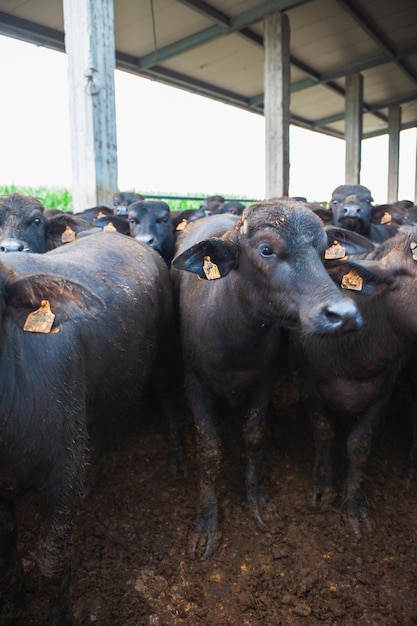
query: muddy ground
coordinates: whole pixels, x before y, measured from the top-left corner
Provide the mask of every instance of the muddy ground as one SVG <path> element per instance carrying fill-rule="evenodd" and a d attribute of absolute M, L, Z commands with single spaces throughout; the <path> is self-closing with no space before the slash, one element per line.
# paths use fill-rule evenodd
<path fill-rule="evenodd" d="M 140 432 L 121 438 L 110 454 L 102 477 L 93 494 L 83 501 L 77 520 L 74 543 L 72 593 L 75 613 L 81 625 L 118 626 L 283 626 L 303 625 L 410 626 L 417 623 L 417 485 L 406 488 L 405 471 L 410 439 L 407 390 L 399 383 L 373 445 L 368 491 L 376 532 L 357 541 L 343 517 L 343 482 L 345 474 L 344 425 L 340 430 L 340 448 L 336 456 L 341 498 L 326 511 L 312 507 L 309 492 L 314 454 L 311 429 L 305 417 L 298 411 L 297 390 L 291 382 L 283 380 L 276 387 L 273 404 L 281 412 L 265 445 L 265 486 L 277 510 L 274 518 L 263 533 L 249 517 L 243 493 L 242 451 L 234 422 L 223 426 L 225 458 L 219 484 L 223 537 L 218 551 L 204 563 L 189 558 L 188 535 L 194 519 L 196 496 L 196 460 L 193 444 L 193 426 L 188 412 L 184 409 L 182 418 L 188 461 L 188 477 L 184 479 L 172 476 L 163 424 L 148 419 Z M 39 519 L 34 495 L 20 502 L 21 533 L 19 544 L 27 576 L 27 605 L 20 626 L 44 626 L 48 622 L 36 583 L 34 560 Z"/>

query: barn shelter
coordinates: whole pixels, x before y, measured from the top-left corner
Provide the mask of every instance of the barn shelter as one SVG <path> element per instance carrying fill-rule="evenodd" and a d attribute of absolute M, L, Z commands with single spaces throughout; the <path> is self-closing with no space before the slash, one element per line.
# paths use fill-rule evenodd
<path fill-rule="evenodd" d="M 399 149 L 400 131 L 417 126 L 417 2 L 412 0 L 212 0 L 57 0 L 0 0 L 0 33 L 68 53 L 74 209 L 108 203 L 117 183 L 117 150 L 114 93 L 114 68 L 120 69 L 215 99 L 265 116 L 266 197 L 288 195 L 290 153 L 289 124 L 346 139 L 346 183 L 360 183 L 361 139 L 389 133 L 389 172 L 387 184 L 387 201 L 397 200 L 398 193 Z"/>

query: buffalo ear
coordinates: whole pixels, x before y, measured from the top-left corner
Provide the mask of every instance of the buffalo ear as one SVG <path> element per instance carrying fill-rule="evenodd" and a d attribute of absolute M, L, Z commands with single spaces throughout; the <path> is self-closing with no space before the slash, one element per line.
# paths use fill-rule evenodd
<path fill-rule="evenodd" d="M 81 232 L 90 228 L 90 223 L 81 217 L 63 213 L 49 218 L 46 223 L 47 237 L 52 245 L 60 245 L 62 236 L 68 227 L 74 233 Z"/>
<path fill-rule="evenodd" d="M 366 254 L 373 251 L 377 247 L 376 244 L 371 241 L 367 238 L 353 231 L 348 230 L 341 227 L 333 226 L 325 226 L 325 229 L 328 241 L 328 245 L 331 246 L 336 240 L 344 248 L 347 255 Z"/>
<path fill-rule="evenodd" d="M 94 220 L 93 225 L 94 227 L 98 227 L 104 229 L 110 225 L 118 232 L 124 235 L 130 235 L 129 223 L 127 219 L 123 217 L 115 215 L 117 216 L 103 216 Z"/>
<path fill-rule="evenodd" d="M 19 277 L 8 281 L 4 291 L 8 311 L 19 326 L 23 327 L 28 314 L 38 309 L 43 300 L 47 300 L 50 304 L 51 311 L 55 314 L 55 326 L 70 319 L 76 320 L 102 316 L 105 308 L 104 301 L 90 289 L 79 282 L 51 274 L 35 274 Z"/>
<path fill-rule="evenodd" d="M 388 289 L 393 285 L 395 277 L 393 272 L 382 268 L 378 263 L 367 261 L 365 265 L 361 263 L 341 260 L 341 261 L 334 260 L 325 262 L 326 269 L 334 282 L 340 287 L 345 276 L 349 274 L 360 277 L 358 285 L 358 289 L 352 289 L 358 293 L 367 296 L 374 296 Z"/>
<path fill-rule="evenodd" d="M 323 207 L 314 207 L 316 208 L 312 209 L 315 214 L 325 223 L 323 224 L 328 224 L 332 223 L 333 215 L 332 216 L 332 211 Z"/>
<path fill-rule="evenodd" d="M 216 278 L 220 278 L 226 275 L 236 266 L 238 254 L 238 249 L 236 245 L 218 238 L 213 238 L 199 242 L 179 255 L 173 260 L 172 264 L 176 269 L 183 270 L 197 274 L 203 280 L 210 278 L 204 270 L 205 263 L 208 257 L 210 263 L 216 266 L 219 274 Z"/>

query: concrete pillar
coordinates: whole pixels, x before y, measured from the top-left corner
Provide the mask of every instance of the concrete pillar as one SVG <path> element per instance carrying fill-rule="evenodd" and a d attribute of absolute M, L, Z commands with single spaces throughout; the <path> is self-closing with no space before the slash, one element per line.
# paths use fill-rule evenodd
<path fill-rule="evenodd" d="M 266 177 L 265 182 L 266 198 L 287 196 L 289 188 L 289 139 L 290 109 L 289 105 L 290 93 L 290 33 L 289 20 L 286 14 L 275 13 L 264 17 L 264 48 L 265 52 L 264 73 L 264 96 Z"/>
<path fill-rule="evenodd" d="M 346 146 L 345 177 L 345 184 L 360 184 L 361 155 L 362 125 L 363 103 L 363 78 L 361 74 L 356 73 L 346 75 L 345 115 L 345 138 Z"/>
<path fill-rule="evenodd" d="M 68 71 L 70 124 L 72 159 L 72 176 L 73 210 L 79 212 L 86 208 L 103 204 L 112 207 L 112 195 L 117 189 L 117 147 L 114 74 L 115 68 L 114 19 L 113 0 L 63 0 L 66 53 L 68 57 Z"/>
<path fill-rule="evenodd" d="M 398 201 L 399 171 L 399 159 L 400 139 L 401 117 L 401 108 L 397 105 L 391 105 L 388 110 L 388 133 L 389 137 L 388 160 L 388 172 L 387 195 L 387 203 Z"/>

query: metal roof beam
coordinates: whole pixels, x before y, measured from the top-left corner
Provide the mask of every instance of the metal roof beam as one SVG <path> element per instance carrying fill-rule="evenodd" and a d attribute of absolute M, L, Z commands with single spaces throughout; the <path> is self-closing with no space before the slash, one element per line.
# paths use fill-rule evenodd
<path fill-rule="evenodd" d="M 387 128 L 382 128 L 384 129 L 377 130 L 363 135 L 363 139 L 366 139 L 384 135 L 388 134 L 387 133 Z M 401 124 L 400 131 L 409 130 L 407 129 L 415 128 L 417 125 L 417 118 L 413 121 L 409 122 L 405 124 Z"/>
<path fill-rule="evenodd" d="M 64 33 L 21 18 L 16 17 L 6 13 L 0 12 L 0 34 L 16 38 L 28 42 L 47 47 L 58 51 L 65 52 L 65 38 Z"/>
<path fill-rule="evenodd" d="M 401 105 L 416 100 L 416 94 L 417 93 L 413 92 L 404 96 L 400 96 L 382 101 L 376 103 L 372 105 L 368 105 L 364 113 L 368 113 L 375 114 L 375 112 L 380 111 L 394 105 Z M 345 116 L 344 112 L 340 112 L 340 113 L 330 116 L 325 117 L 318 120 L 313 124 L 316 126 L 320 126 L 320 127 L 343 120 Z M 387 115 L 379 118 L 384 121 L 388 120 Z"/>
<path fill-rule="evenodd" d="M 116 63 L 118 68 L 143 77 L 159 81 L 170 86 L 179 87 L 188 91 L 203 95 L 219 101 L 225 103 L 254 112 L 262 114 L 263 110 L 256 105 L 252 104 L 249 99 L 243 97 L 239 94 L 220 88 L 214 86 L 209 83 L 188 77 L 178 72 L 175 72 L 161 66 L 154 66 L 150 68 L 143 69 L 139 69 L 137 63 L 137 58 L 124 53 L 116 52 Z"/>
<path fill-rule="evenodd" d="M 329 88 L 334 92 L 338 93 L 342 98 L 345 98 L 346 92 L 343 88 L 332 82 L 328 83 L 320 81 L 308 86 L 322 85 L 321 86 Z M 365 102 L 363 102 L 363 113 L 372 112 L 376 117 L 384 122 L 387 122 L 387 117 L 379 112 L 378 109 L 374 109 L 369 105 Z M 250 104 L 254 106 L 262 106 L 263 100 L 263 94 L 259 94 L 249 100 Z M 338 121 L 339 113 L 336 117 L 336 119 L 332 121 Z M 293 93 L 293 88 L 291 84 L 290 92 Z M 326 120 L 330 120 L 332 118 L 325 118 Z M 344 115 L 341 116 L 344 118 Z"/>
<path fill-rule="evenodd" d="M 375 42 L 397 65 L 412 82 L 417 85 L 417 76 L 404 61 L 397 59 L 395 51 L 387 39 L 384 33 L 376 26 L 372 23 L 365 13 L 357 4 L 354 0 L 338 0 L 339 3 L 344 9 L 355 21 Z"/>
<path fill-rule="evenodd" d="M 225 14 L 202 0 L 179 0 L 180 3 L 186 6 L 199 12 L 205 17 L 212 19 L 219 24 L 230 28 L 230 18 L 225 15 Z"/>
<path fill-rule="evenodd" d="M 249 25 L 259 21 L 267 15 L 275 12 L 286 11 L 297 6 L 310 2 L 312 0 L 269 0 L 269 1 L 257 6 L 234 17 L 229 17 L 217 11 L 217 24 L 208 28 L 177 41 L 138 59 L 140 69 L 145 69 L 188 51 L 194 48 L 215 40 L 220 37 L 239 32 L 245 34 L 255 43 L 261 44 L 262 40 L 254 33 L 245 31 Z M 201 13 L 203 3 L 199 2 L 199 7 L 198 9 Z M 195 3 L 186 1 L 187 7 Z M 212 17 L 208 12 L 206 17 Z"/>

